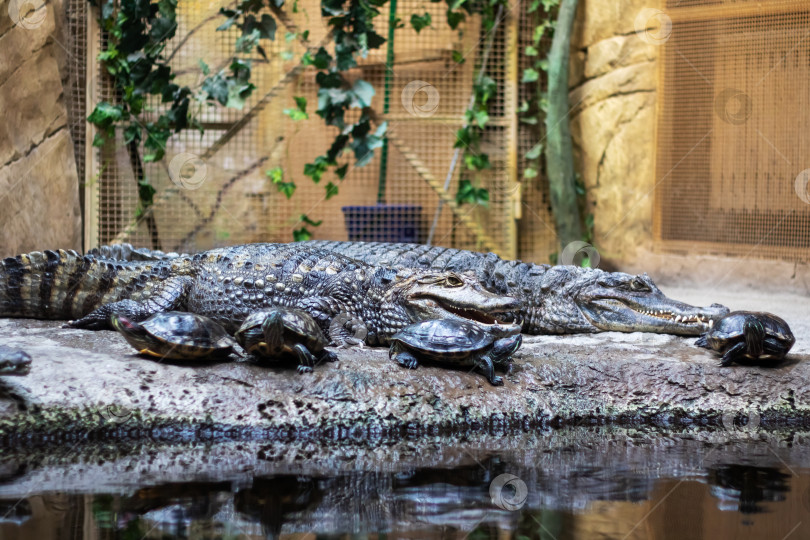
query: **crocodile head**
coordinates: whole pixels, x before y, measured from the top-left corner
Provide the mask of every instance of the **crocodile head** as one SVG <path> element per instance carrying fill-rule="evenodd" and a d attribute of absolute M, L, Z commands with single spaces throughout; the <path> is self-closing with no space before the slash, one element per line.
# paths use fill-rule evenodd
<path fill-rule="evenodd" d="M 441 319 L 451 319 L 472 321 L 483 327 L 498 327 L 499 322 L 508 318 L 508 313 L 518 311 L 522 304 L 517 298 L 493 293 L 483 287 L 478 279 L 472 275 L 452 272 L 424 271 L 413 271 L 407 270 L 399 273 L 396 282 L 387 291 L 383 304 L 386 333 L 393 333 L 403 327 L 422 320 Z"/>
<path fill-rule="evenodd" d="M 574 298 L 580 312 L 589 324 L 602 331 L 646 332 L 663 333 L 682 335 L 696 335 L 706 332 L 714 322 L 728 313 L 729 309 L 717 303 L 707 307 L 697 307 L 671 299 L 664 295 L 647 274 L 633 275 L 617 272 L 610 273 L 597 270 L 590 270 L 594 279 L 579 289 Z"/>

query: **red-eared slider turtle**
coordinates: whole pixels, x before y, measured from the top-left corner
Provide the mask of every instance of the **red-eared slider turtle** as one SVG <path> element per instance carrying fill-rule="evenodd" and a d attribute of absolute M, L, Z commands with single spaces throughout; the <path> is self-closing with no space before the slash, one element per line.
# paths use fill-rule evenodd
<path fill-rule="evenodd" d="M 312 372 L 314 364 L 324 361 L 337 361 L 336 355 L 324 348 L 329 344 L 322 330 L 310 315 L 298 310 L 279 306 L 254 312 L 247 317 L 234 336 L 247 352 L 251 353 L 262 359 L 273 359 L 287 355 L 297 355 L 299 363 L 298 373 Z"/>
<path fill-rule="evenodd" d="M 453 319 L 440 319 L 419 322 L 411 325 L 394 335 L 388 356 L 404 367 L 415 369 L 418 365 L 417 357 L 455 366 L 474 367 L 480 370 L 492 385 L 503 385 L 503 379 L 493 373 L 495 365 L 508 369 L 510 356 L 519 348 L 522 342 L 519 325 L 489 325 L 485 328 L 472 322 Z"/>
<path fill-rule="evenodd" d="M 696 345 L 714 350 L 722 354 L 721 367 L 743 360 L 782 360 L 796 341 L 786 321 L 772 314 L 761 312 L 736 311 L 728 314 L 715 323 L 710 331 L 704 334 L 697 340 Z"/>
<path fill-rule="evenodd" d="M 111 325 L 122 334 L 128 342 L 142 354 L 173 360 L 188 360 L 206 358 L 224 358 L 234 351 L 236 344 L 221 325 L 206 317 L 192 313 L 174 311 L 155 314 L 139 324 L 115 313 L 111 317 Z"/>
<path fill-rule="evenodd" d="M 5 375 L 14 375 L 19 376 L 26 375 L 30 372 L 31 358 L 27 353 L 19 349 L 13 348 L 8 346 L 0 345 L 0 376 Z"/>

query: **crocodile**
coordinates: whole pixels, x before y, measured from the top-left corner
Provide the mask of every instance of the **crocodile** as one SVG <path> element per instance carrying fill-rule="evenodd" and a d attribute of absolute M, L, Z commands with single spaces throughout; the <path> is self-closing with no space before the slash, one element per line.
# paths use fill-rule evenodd
<path fill-rule="evenodd" d="M 664 295 L 647 274 L 637 275 L 564 265 L 551 266 L 503 259 L 494 254 L 416 244 L 375 242 L 340 242 L 315 240 L 303 244 L 347 256 L 370 264 L 400 268 L 415 268 L 473 274 L 488 288 L 494 292 L 514 297 L 521 301 L 522 308 L 505 321 L 520 324 L 525 334 L 556 334 L 610 331 L 663 333 L 679 335 L 699 335 L 709 330 L 714 323 L 728 313 L 729 309 L 719 304 L 703 307 L 697 307 L 671 299 Z"/>
<path fill-rule="evenodd" d="M 295 308 L 309 313 L 327 333 L 331 320 L 341 317 L 362 320 L 367 328 L 366 344 L 385 345 L 396 332 L 415 322 L 437 318 L 472 320 L 484 326 L 497 324 L 502 315 L 520 308 L 516 299 L 488 291 L 471 275 L 453 272 L 405 268 L 394 269 L 368 264 L 334 252 L 299 244 L 249 244 L 211 250 L 193 255 L 163 254 L 146 250 L 113 252 L 106 248 L 84 255 L 65 250 L 37 252 L 7 258 L 0 262 L 0 316 L 51 319 L 70 319 L 69 327 L 96 329 L 111 328 L 110 316 L 114 313 L 139 323 L 157 312 L 186 311 L 209 317 L 233 334 L 252 311 L 275 306 Z"/>

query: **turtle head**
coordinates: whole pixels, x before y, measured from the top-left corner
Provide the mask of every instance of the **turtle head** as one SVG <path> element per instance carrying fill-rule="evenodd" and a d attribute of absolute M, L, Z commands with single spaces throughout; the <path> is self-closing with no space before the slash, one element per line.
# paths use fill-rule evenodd
<path fill-rule="evenodd" d="M 423 320 L 438 319 L 450 319 L 471 321 L 485 328 L 499 325 L 499 321 L 507 318 L 506 313 L 517 311 L 521 306 L 521 302 L 515 298 L 493 293 L 484 288 L 475 276 L 454 272 L 416 271 L 406 277 L 400 279 L 387 293 L 384 306 L 395 305 L 402 309 L 406 316 L 406 324 Z"/>
<path fill-rule="evenodd" d="M 265 318 L 261 325 L 263 337 L 263 342 L 258 345 L 259 352 L 264 356 L 277 356 L 283 352 L 285 343 L 284 336 L 284 327 L 283 314 L 278 310 L 272 310 Z"/>
<path fill-rule="evenodd" d="M 0 351 L 0 376 L 11 375 L 20 376 L 27 375 L 30 371 L 32 361 L 30 355 L 23 351 L 14 349 L 6 351 Z"/>
<path fill-rule="evenodd" d="M 123 315 L 116 313 L 110 315 L 110 323 L 115 330 L 122 334 L 129 344 L 142 353 L 147 353 L 155 347 L 155 339 L 143 326 L 135 322 Z"/>
<path fill-rule="evenodd" d="M 586 285 L 580 289 L 576 295 L 577 308 L 592 326 L 600 330 L 632 332 L 637 331 L 686 335 L 698 335 L 710 329 L 713 323 L 728 313 L 729 309 L 717 303 L 707 307 L 697 307 L 671 299 L 662 293 L 647 274 L 631 275 L 619 272 L 605 272 L 598 270 L 589 270 L 594 274 Z"/>

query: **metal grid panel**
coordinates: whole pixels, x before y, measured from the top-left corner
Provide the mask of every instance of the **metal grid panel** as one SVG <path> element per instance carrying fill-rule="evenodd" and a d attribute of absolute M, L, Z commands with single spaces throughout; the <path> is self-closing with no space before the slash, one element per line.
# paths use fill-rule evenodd
<path fill-rule="evenodd" d="M 375 205 L 380 172 L 380 151 L 365 168 L 351 168 L 344 182 L 325 175 L 319 186 L 303 175 L 303 165 L 325 152 L 335 135 L 315 113 L 318 98 L 313 71 L 299 68 L 298 61 L 307 46 L 316 46 L 328 36 L 317 1 L 307 0 L 282 15 L 276 40 L 266 47 L 269 63 L 255 55 L 252 79 L 257 88 L 243 110 L 203 107 L 200 118 L 206 130 L 203 136 L 191 129 L 170 138 L 163 163 L 144 164 L 145 175 L 157 191 L 154 205 L 145 212 L 137 212 L 137 188 L 129 155 L 121 139 L 97 152 L 88 168 L 97 202 L 97 217 L 88 223 L 97 244 L 122 241 L 168 250 L 189 251 L 242 242 L 292 240 L 303 213 L 323 225 L 309 228 L 316 238 L 347 239 L 348 233 L 342 206 Z M 447 27 L 442 6 L 425 0 L 400 1 L 398 16 L 406 22 L 412 13 L 430 13 L 434 24 L 418 34 L 408 24 L 395 30 L 395 66 L 391 75 L 390 114 L 381 114 L 385 76 L 385 48 L 370 53 L 348 77 L 369 80 L 377 91 L 372 107 L 379 121 L 389 121 L 389 152 L 386 170 L 386 204 L 421 206 L 419 241 L 424 240 L 441 198 L 452 202 L 460 176 L 472 178 L 461 163 L 456 167 L 447 193 L 441 189 L 450 167 L 456 132 L 461 126 L 487 38 L 476 17 L 471 17 L 456 31 Z M 514 180 L 516 175 L 517 39 L 517 9 L 498 26 L 486 72 L 498 84 L 482 146 L 493 166 L 474 180 L 490 191 L 490 207 L 444 205 L 433 243 L 493 251 L 515 257 Z M 203 57 L 213 71 L 228 65 L 237 29 L 217 33 L 218 10 L 226 1 L 179 3 L 177 35 L 167 48 L 180 84 L 200 85 L 198 60 Z M 401 98 L 404 88 L 417 79 L 429 83 L 440 99 L 436 110 L 429 116 L 406 110 Z M 101 74 L 93 54 L 87 54 L 94 98 L 113 100 L 111 81 Z M 288 201 L 267 178 L 264 172 L 277 166 L 284 168 L 286 181 L 294 181 L 298 189 Z M 307 98 L 310 120 L 293 122 L 283 112 L 299 94 Z M 309 43 L 285 40 L 285 31 L 310 30 Z M 330 179 L 339 185 L 340 194 L 326 201 L 323 187 Z M 191 169 L 179 184 L 170 177 L 184 164 Z M 378 33 L 387 35 L 387 12 L 376 19 Z M 461 65 L 453 61 L 453 51 L 459 51 L 466 59 Z M 417 107 L 424 105 L 418 93 L 414 102 Z M 282 52 L 292 53 L 291 60 L 283 60 Z M 82 0 L 70 0 L 71 10 Z"/>
<path fill-rule="evenodd" d="M 535 162 L 534 166 L 539 172 L 538 177 L 521 180 L 519 234 L 518 255 L 521 260 L 548 263 L 550 254 L 559 251 L 554 219 L 551 208 L 548 181 L 543 173 L 544 169 Z M 518 37 L 519 61 L 519 72 L 533 66 L 536 58 L 522 54 L 526 47 L 533 44 L 533 32 L 538 23 L 538 11 L 528 13 L 531 3 L 522 1 L 520 8 Z M 524 156 L 540 141 L 545 142 L 545 126 L 541 123 L 535 126 L 521 121 L 518 125 L 518 174 L 522 179 L 523 171 L 531 164 Z M 538 109 L 539 93 L 547 91 L 546 73 L 541 71 L 539 81 L 534 84 L 523 84 L 519 86 L 518 102 L 528 104 L 530 114 Z M 546 51 L 550 48 L 550 40 L 547 35 L 541 40 L 539 50 Z M 540 162 L 545 161 L 541 155 Z"/>
<path fill-rule="evenodd" d="M 707 2 L 667 11 L 673 22 L 671 35 L 663 47 L 658 142 L 655 236 L 666 250 L 697 250 L 719 254 L 810 261 L 810 204 L 805 177 L 810 178 L 810 159 L 807 154 L 810 142 L 807 126 L 810 120 L 810 6 L 805 2 L 777 0 L 770 2 L 736 2 L 733 10 Z"/>
<path fill-rule="evenodd" d="M 65 85 L 66 106 L 68 117 L 68 126 L 74 146 L 74 154 L 79 178 L 83 178 L 82 174 L 85 169 L 86 107 L 86 94 L 87 10 L 88 2 L 75 2 L 65 13 L 68 42 L 68 53 L 65 60 L 67 64 L 68 79 Z"/>

